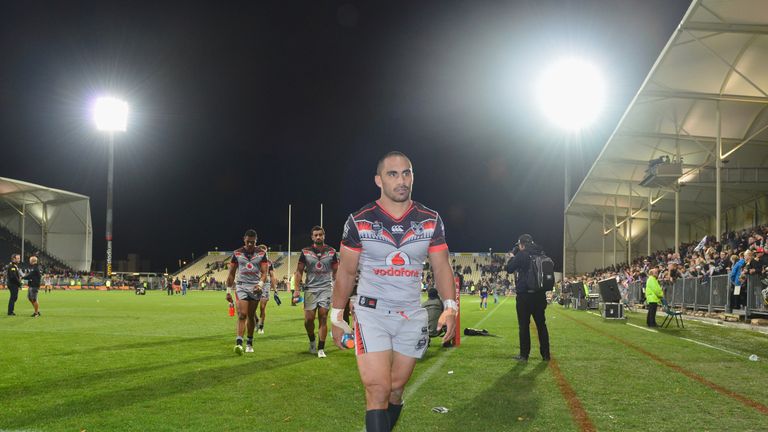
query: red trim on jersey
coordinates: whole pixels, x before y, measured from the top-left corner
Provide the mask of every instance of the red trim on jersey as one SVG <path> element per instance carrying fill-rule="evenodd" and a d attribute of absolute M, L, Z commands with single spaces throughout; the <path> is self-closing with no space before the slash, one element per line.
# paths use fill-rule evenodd
<path fill-rule="evenodd" d="M 377 206 L 375 203 L 374 205 L 368 208 L 364 209 L 360 211 L 356 214 L 353 214 L 353 219 L 358 217 L 363 214 L 369 211 L 374 210 Z"/>
<path fill-rule="evenodd" d="M 381 211 L 391 219 L 395 222 L 400 222 L 415 208 L 414 203 L 412 200 L 409 207 L 400 218 L 396 218 L 384 209 L 381 205 L 377 199 L 376 204 Z"/>
<path fill-rule="evenodd" d="M 433 217 L 437 217 L 437 213 L 435 212 L 430 211 L 425 209 L 417 208 L 416 210 L 420 212 L 425 213 Z"/>
<path fill-rule="evenodd" d="M 341 247 L 358 253 L 362 252 L 362 247 L 360 248 L 355 248 L 342 244 L 341 243 Z"/>
<path fill-rule="evenodd" d="M 431 253 L 440 251 L 448 249 L 448 246 L 445 242 L 444 244 L 432 246 L 428 248 L 428 253 Z"/>

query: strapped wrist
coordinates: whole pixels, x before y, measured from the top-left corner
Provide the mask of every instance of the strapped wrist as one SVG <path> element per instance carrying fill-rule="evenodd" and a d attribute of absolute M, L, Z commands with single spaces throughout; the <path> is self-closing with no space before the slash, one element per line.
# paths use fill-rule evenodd
<path fill-rule="evenodd" d="M 452 299 L 447 299 L 443 301 L 445 309 L 449 309 L 448 308 L 452 309 L 456 312 L 458 312 L 459 307 L 456 301 Z"/>

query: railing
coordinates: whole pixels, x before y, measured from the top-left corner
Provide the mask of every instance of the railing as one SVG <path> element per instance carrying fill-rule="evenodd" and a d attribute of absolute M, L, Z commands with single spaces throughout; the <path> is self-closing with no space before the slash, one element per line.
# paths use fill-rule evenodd
<path fill-rule="evenodd" d="M 680 278 L 673 284 L 662 284 L 665 296 L 672 306 L 695 311 L 705 311 L 709 312 L 722 311 L 731 312 L 731 299 L 734 286 L 730 283 L 728 275 L 717 275 L 712 277 Z M 765 304 L 762 292 L 764 288 L 758 275 L 750 275 L 745 285 L 740 289 L 746 289 L 746 305 L 745 314 L 747 319 L 752 315 L 768 315 L 768 309 Z M 627 287 L 626 299 L 631 303 L 640 303 L 644 297 L 644 284 L 640 282 L 634 282 Z"/>

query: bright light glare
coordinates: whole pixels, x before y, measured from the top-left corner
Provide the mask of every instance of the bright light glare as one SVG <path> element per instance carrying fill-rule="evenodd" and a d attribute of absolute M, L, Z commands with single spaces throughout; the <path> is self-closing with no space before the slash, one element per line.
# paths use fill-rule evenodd
<path fill-rule="evenodd" d="M 127 120 L 129 108 L 127 103 L 118 99 L 110 97 L 101 97 L 96 100 L 93 109 L 93 119 L 98 130 L 114 132 L 115 131 L 126 131 L 127 125 Z"/>
<path fill-rule="evenodd" d="M 571 58 L 559 61 L 547 69 L 540 77 L 536 87 L 539 106 L 547 117 L 561 128 L 573 131 L 577 131 L 590 125 L 598 116 L 603 108 L 604 98 L 604 86 L 602 78 L 598 70 L 590 64 L 580 60 Z"/>

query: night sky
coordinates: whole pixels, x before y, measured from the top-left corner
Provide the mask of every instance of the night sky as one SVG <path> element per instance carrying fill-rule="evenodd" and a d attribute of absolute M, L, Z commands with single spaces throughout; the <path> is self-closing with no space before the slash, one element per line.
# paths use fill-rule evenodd
<path fill-rule="evenodd" d="M 107 137 L 93 128 L 89 107 L 96 96 L 107 93 L 123 97 L 131 106 L 128 131 L 116 136 L 114 250 L 115 260 L 133 252 L 151 260 L 153 270 L 177 269 L 177 261 L 209 250 L 237 248 L 246 229 L 255 227 L 261 240 L 277 250 L 287 248 L 288 204 L 293 204 L 293 250 L 309 243 L 309 228 L 318 223 L 322 202 L 328 243 L 338 247 L 345 216 L 380 195 L 373 181 L 377 158 L 390 149 L 408 153 L 415 167 L 414 198 L 442 214 L 451 251 L 509 250 L 520 234 L 529 232 L 561 266 L 564 142 L 573 141 L 569 157 L 574 192 L 689 6 L 688 0 L 416 1 L 346 2 L 293 1 L 253 2 L 48 2 L 19 0 L 0 2 L 0 175 L 75 192 L 91 197 L 94 260 L 103 260 L 106 192 Z M 597 125 L 570 140 L 547 122 L 535 105 L 532 91 L 537 75 L 551 62 L 566 55 L 586 58 L 602 70 L 607 83 L 608 103 Z"/>

